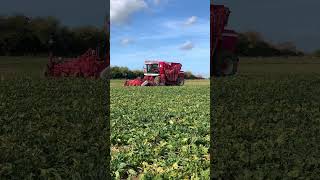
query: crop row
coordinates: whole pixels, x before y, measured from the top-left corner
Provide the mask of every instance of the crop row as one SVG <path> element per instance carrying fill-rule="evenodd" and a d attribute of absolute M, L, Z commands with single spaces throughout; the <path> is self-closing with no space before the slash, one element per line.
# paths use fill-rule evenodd
<path fill-rule="evenodd" d="M 107 84 L 101 81 L 71 80 L 42 80 L 20 79 L 0 81 L 0 152 L 1 156 L 0 161 L 0 179 L 32 179 L 36 178 L 53 179 L 100 179 L 106 176 L 107 172 L 107 168 L 108 146 L 106 142 L 107 137 L 106 130 L 106 115 L 108 114 L 106 106 L 107 95 L 105 92 Z"/>
<path fill-rule="evenodd" d="M 292 179 L 296 178 L 305 179 L 318 179 L 320 172 L 320 133 L 320 109 L 319 105 L 320 99 L 320 77 L 316 75 L 304 75 L 267 76 L 240 76 L 232 78 L 214 80 L 212 84 L 213 92 L 213 120 L 211 127 L 213 146 L 213 152 L 212 171 L 215 178 L 238 179 Z"/>
<path fill-rule="evenodd" d="M 155 87 L 111 88 L 111 132 L 112 154 L 111 168 L 114 178 L 121 178 L 134 177 L 145 178 L 175 179 L 192 178 L 209 179 L 209 144 L 210 140 L 209 125 L 209 86 L 195 87 L 197 86 L 187 86 L 183 87 Z"/>

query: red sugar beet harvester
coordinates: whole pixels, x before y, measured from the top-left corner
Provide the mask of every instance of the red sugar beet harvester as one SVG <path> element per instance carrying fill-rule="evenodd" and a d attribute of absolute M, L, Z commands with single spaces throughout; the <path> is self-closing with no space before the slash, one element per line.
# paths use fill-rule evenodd
<path fill-rule="evenodd" d="M 144 77 L 143 78 L 139 78 L 132 80 L 126 80 L 124 84 L 124 86 L 180 86 L 184 84 L 184 73 L 185 72 L 181 71 L 182 65 L 179 63 L 170 62 L 158 61 L 145 61 L 144 73 Z"/>
<path fill-rule="evenodd" d="M 229 16 L 231 12 L 228 8 L 222 5 L 215 5 L 211 4 L 210 11 L 211 25 L 210 29 L 211 29 L 210 35 L 211 49 L 210 55 L 211 63 L 210 72 L 211 70 L 211 77 L 216 76 L 214 77 L 228 76 L 236 74 L 238 68 L 238 64 L 239 60 L 236 54 L 236 48 L 238 40 L 238 34 L 234 30 L 226 29 L 228 22 Z"/>

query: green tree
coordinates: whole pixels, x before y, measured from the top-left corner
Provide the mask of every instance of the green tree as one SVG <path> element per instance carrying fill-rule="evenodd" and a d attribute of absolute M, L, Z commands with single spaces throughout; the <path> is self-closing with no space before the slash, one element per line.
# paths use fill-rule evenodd
<path fill-rule="evenodd" d="M 71 28 L 61 25 L 59 21 L 53 17 L 41 17 L 29 18 L 23 15 L 16 15 L 12 16 L 0 16 L 0 55 L 27 55 L 48 54 L 49 48 L 54 51 L 54 55 L 59 56 L 78 56 L 85 52 L 89 48 L 98 48 L 102 52 L 101 56 L 105 57 L 107 53 L 106 52 L 108 38 L 105 33 L 103 27 L 99 28 L 90 26 Z M 49 44 L 49 39 L 53 39 L 53 45 Z"/>
<path fill-rule="evenodd" d="M 319 57 L 320 57 L 320 49 L 316 50 L 315 50 L 313 54 L 314 56 Z"/>
<path fill-rule="evenodd" d="M 298 50 L 293 42 L 284 42 L 277 45 L 273 45 L 272 43 L 266 41 L 260 33 L 253 31 L 247 31 L 249 32 L 240 33 L 239 36 L 237 47 L 237 53 L 241 56 L 251 56 L 255 57 L 258 56 L 268 57 L 273 56 L 300 56 L 304 54 L 303 52 Z"/>

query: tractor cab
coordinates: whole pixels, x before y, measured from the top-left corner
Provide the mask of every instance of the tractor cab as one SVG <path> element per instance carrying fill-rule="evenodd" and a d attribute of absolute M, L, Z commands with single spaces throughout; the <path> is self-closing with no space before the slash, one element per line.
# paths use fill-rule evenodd
<path fill-rule="evenodd" d="M 144 70 L 144 75 L 147 76 L 158 76 L 159 74 L 159 62 L 155 61 L 145 61 Z"/>

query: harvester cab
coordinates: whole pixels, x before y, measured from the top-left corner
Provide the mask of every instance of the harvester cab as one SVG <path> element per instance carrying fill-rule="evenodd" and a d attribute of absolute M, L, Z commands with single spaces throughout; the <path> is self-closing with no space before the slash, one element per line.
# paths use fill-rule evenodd
<path fill-rule="evenodd" d="M 211 52 L 210 56 L 211 60 L 211 76 L 215 76 L 217 77 L 224 76 L 228 76 L 236 74 L 238 67 L 238 62 L 239 60 L 236 54 L 236 48 L 238 40 L 238 34 L 234 30 L 226 29 L 226 27 L 228 24 L 229 16 L 231 12 L 229 8 L 228 8 L 223 5 L 215 5 L 211 4 L 210 10 L 211 14 L 211 30 L 210 34 L 211 48 Z"/>
<path fill-rule="evenodd" d="M 182 65 L 179 63 L 160 61 L 145 61 L 144 70 L 144 75 L 143 79 L 139 78 L 132 80 L 126 80 L 124 86 L 171 86 L 179 85 L 180 86 L 184 84 L 184 73 L 185 72 L 181 71 Z"/>
<path fill-rule="evenodd" d="M 158 62 L 146 61 L 144 67 L 144 75 L 147 76 L 158 76 L 159 74 L 159 64 Z"/>

